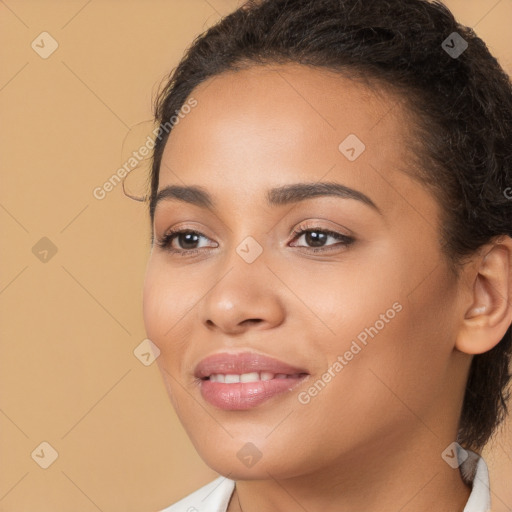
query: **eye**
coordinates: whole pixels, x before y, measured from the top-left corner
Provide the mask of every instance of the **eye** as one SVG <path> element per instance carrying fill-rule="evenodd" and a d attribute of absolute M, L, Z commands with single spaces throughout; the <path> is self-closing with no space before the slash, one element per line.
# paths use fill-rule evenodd
<path fill-rule="evenodd" d="M 297 247 L 304 247 L 310 251 L 308 252 L 325 252 L 333 250 L 338 250 L 340 246 L 344 247 L 352 244 L 355 240 L 353 237 L 319 227 L 311 226 L 300 226 L 295 230 L 293 232 L 294 240 L 299 240 L 303 237 L 307 245 L 291 245 Z M 327 245 L 326 244 L 329 238 L 340 241 L 338 243 Z"/>
<path fill-rule="evenodd" d="M 177 229 L 168 231 L 162 238 L 157 240 L 157 245 L 161 248 L 173 253 L 179 253 L 182 255 L 194 254 L 205 248 L 204 246 L 197 246 L 201 238 L 208 240 L 208 238 L 201 233 L 190 229 L 183 229 L 181 230 Z M 181 247 L 175 248 L 172 243 L 176 240 Z"/>
<path fill-rule="evenodd" d="M 303 237 L 307 245 L 290 245 L 293 247 L 300 247 L 314 253 L 331 251 L 348 246 L 356 240 L 353 237 L 319 227 L 309 226 L 300 226 L 292 232 L 293 240 L 299 240 Z M 196 254 L 202 250 L 209 250 L 219 246 L 209 247 L 206 245 L 201 245 L 201 239 L 210 240 L 200 232 L 189 229 L 172 229 L 166 233 L 163 237 L 157 240 L 157 245 L 161 248 L 169 252 L 183 256 L 187 256 Z M 329 238 L 339 242 L 327 245 Z M 175 248 L 175 241 L 179 245 Z"/>

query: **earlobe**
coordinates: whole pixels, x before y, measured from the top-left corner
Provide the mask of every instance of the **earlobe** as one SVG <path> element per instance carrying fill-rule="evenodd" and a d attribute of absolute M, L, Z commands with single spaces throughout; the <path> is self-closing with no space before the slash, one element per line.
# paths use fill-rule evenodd
<path fill-rule="evenodd" d="M 486 312 L 488 308 L 487 307 L 486 305 L 481 305 L 483 306 L 476 306 L 468 311 L 466 318 L 470 318 L 474 316 L 480 315 Z"/>
<path fill-rule="evenodd" d="M 470 305 L 463 312 L 462 324 L 456 339 L 455 348 L 462 352 L 469 354 L 480 354 L 490 350 L 499 343 L 512 323 L 512 238 L 505 236 L 485 248 L 484 255 L 480 256 L 476 268 L 472 265 L 472 283 L 470 287 Z"/>
<path fill-rule="evenodd" d="M 485 265 L 487 256 L 485 256 L 484 260 L 478 270 L 473 282 L 472 304 L 466 312 L 464 318 L 467 320 L 474 322 L 482 322 L 488 319 L 487 318 L 486 314 L 488 314 L 493 306 L 492 301 L 492 294 L 490 288 L 492 285 L 488 280 L 483 270 L 483 265 Z"/>

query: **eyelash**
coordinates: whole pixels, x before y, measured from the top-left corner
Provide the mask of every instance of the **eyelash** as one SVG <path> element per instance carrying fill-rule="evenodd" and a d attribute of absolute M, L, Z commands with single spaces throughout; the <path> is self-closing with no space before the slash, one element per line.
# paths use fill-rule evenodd
<path fill-rule="evenodd" d="M 299 239 L 304 233 L 312 232 L 321 233 L 332 237 L 340 241 L 341 243 L 319 248 L 303 246 L 298 246 L 308 250 L 305 252 L 322 253 L 329 252 L 337 249 L 339 245 L 347 247 L 356 241 L 354 238 L 340 233 L 318 227 L 310 226 L 300 226 L 291 233 L 293 237 L 292 241 Z M 157 240 L 157 245 L 161 248 L 173 254 L 189 257 L 205 249 L 208 251 L 215 248 L 207 247 L 209 248 L 183 249 L 176 249 L 171 246 L 173 240 L 180 234 L 193 234 L 205 237 L 201 232 L 188 229 L 177 229 L 168 231 L 162 238 Z"/>

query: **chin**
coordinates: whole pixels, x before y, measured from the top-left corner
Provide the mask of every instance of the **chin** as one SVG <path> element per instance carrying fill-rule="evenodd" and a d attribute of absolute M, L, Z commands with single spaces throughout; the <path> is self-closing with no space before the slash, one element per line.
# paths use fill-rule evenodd
<path fill-rule="evenodd" d="M 221 475 L 234 480 L 267 480 L 271 478 L 283 479 L 295 477 L 303 474 L 307 463 L 298 461 L 290 461 L 286 454 L 279 452 L 266 455 L 262 452 L 260 456 L 248 443 L 239 448 L 237 443 L 236 449 L 232 450 L 225 449 L 221 452 L 211 452 L 206 453 L 199 451 L 198 452 L 203 461 L 213 470 Z"/>

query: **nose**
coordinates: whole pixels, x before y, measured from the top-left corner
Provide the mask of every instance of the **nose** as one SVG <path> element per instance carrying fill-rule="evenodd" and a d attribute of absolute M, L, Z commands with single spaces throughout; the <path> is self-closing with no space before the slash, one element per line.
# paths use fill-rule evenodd
<path fill-rule="evenodd" d="M 239 334 L 251 329 L 264 330 L 279 326 L 284 321 L 285 315 L 284 304 L 279 292 L 279 282 L 262 261 L 257 261 L 249 264 L 242 260 L 234 262 L 231 266 L 208 292 L 201 304 L 202 323 L 209 330 L 221 332 L 225 334 Z"/>

